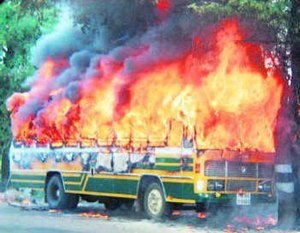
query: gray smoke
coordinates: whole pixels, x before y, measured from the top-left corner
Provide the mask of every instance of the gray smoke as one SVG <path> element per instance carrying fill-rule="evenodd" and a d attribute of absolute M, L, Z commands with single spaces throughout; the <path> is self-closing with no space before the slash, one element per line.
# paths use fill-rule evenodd
<path fill-rule="evenodd" d="M 32 49 L 32 62 L 36 67 L 40 67 L 48 58 L 63 58 L 61 57 L 67 58 L 71 56 L 75 52 L 83 49 L 87 43 L 90 43 L 89 38 L 85 37 L 85 36 L 79 28 L 70 25 L 66 25 L 57 28 L 54 32 L 42 37 L 38 40 L 36 45 Z"/>
<path fill-rule="evenodd" d="M 199 31 L 194 14 L 186 8 L 181 8 L 180 11 L 176 10 L 176 2 L 175 0 L 169 17 L 166 21 L 161 22 L 154 3 L 156 1 L 131 0 L 129 5 L 128 0 L 96 0 L 78 1 L 67 2 L 71 7 L 76 24 L 73 24 L 61 22 L 54 32 L 40 38 L 35 46 L 32 50 L 32 63 L 37 67 L 44 63 L 47 58 L 59 58 L 63 57 L 69 59 L 72 68 L 76 67 L 81 73 L 83 66 L 88 66 L 93 57 L 92 54 L 109 54 L 114 58 L 121 61 L 128 59 L 128 72 L 131 73 L 139 70 L 148 65 L 147 63 L 154 63 L 158 60 L 166 61 L 175 59 L 181 56 L 189 48 L 191 40 L 197 30 Z M 149 46 L 149 52 L 137 57 L 137 63 L 134 68 L 128 53 L 129 48 L 134 49 L 143 46 Z"/>
<path fill-rule="evenodd" d="M 191 49 L 194 37 L 200 31 L 201 25 L 195 14 L 180 0 L 172 2 L 172 7 L 167 11 L 168 17 L 162 17 L 155 4 L 156 1 L 148 0 L 90 0 L 84 1 L 80 0 L 72 1 L 67 0 L 61 4 L 66 4 L 71 9 L 73 21 L 63 18 L 53 32 L 40 38 L 32 49 L 32 62 L 37 68 L 41 68 L 44 63 L 50 59 L 55 62 L 55 69 L 52 77 L 45 80 L 41 79 L 40 69 L 31 77 L 26 80 L 25 84 L 33 89 L 38 86 L 36 90 L 29 92 L 30 96 L 15 112 L 16 119 L 26 120 L 29 116 L 34 118 L 33 124 L 41 124 L 44 110 L 53 103 L 57 102 L 66 97 L 74 104 L 80 97 L 80 87 L 84 86 L 84 82 L 89 79 L 97 79 L 108 78 L 117 71 L 123 79 L 118 87 L 117 108 L 121 108 L 127 104 L 130 98 L 129 87 L 131 83 L 136 81 L 139 72 L 149 70 L 160 62 L 164 63 L 171 62 L 186 55 Z M 22 125 L 22 121 L 15 124 Z"/>
<path fill-rule="evenodd" d="M 69 84 L 65 90 L 65 97 L 69 99 L 72 103 L 76 103 L 76 102 L 80 97 L 80 84 L 78 82 L 74 81 Z"/>

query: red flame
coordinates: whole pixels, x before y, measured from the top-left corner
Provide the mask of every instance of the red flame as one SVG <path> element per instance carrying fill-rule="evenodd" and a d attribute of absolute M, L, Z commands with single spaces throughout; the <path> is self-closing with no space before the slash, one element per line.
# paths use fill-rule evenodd
<path fill-rule="evenodd" d="M 125 75 L 123 71 L 125 64 L 115 60 L 108 55 L 100 59 L 98 69 L 104 75 L 90 79 L 83 79 L 79 82 L 78 99 L 72 101 L 63 95 L 65 88 L 58 87 L 48 90 L 59 73 L 68 66 L 67 62 L 48 59 L 40 69 L 37 76 L 38 80 L 29 92 L 22 94 L 16 93 L 8 101 L 8 110 L 12 112 L 12 130 L 16 139 L 30 142 L 35 139 L 41 142 L 67 140 L 96 139 L 100 142 L 110 143 L 114 140 L 124 143 L 150 144 L 155 145 L 163 143 L 172 146 L 180 146 L 183 138 L 195 141 L 197 148 L 226 148 L 244 150 L 248 149 L 274 152 L 274 129 L 282 95 L 282 87 L 281 77 L 277 74 L 274 66 L 265 67 L 265 57 L 261 46 L 246 41 L 236 21 L 224 21 L 216 33 L 211 36 L 210 41 L 214 42 L 209 50 L 200 48 L 205 43 L 205 39 L 198 37 L 194 40 L 197 57 L 194 50 L 180 58 L 169 61 L 158 60 L 155 64 L 131 75 Z M 40 108 L 25 117 L 22 112 L 27 104 L 38 98 L 42 101 Z M 150 44 L 134 50 L 131 48 L 127 51 L 130 57 L 135 58 L 149 52 Z M 159 1 L 160 8 L 165 6 L 165 1 Z"/>
<path fill-rule="evenodd" d="M 205 212 L 201 212 L 197 214 L 198 218 L 203 219 L 205 219 L 207 217 L 207 213 Z"/>
<path fill-rule="evenodd" d="M 105 219 L 109 219 L 109 216 L 105 214 L 103 214 L 99 212 L 85 212 L 80 214 L 79 215 L 79 216 L 89 218 L 96 218 Z"/>
<path fill-rule="evenodd" d="M 158 0 L 156 5 L 157 9 L 157 10 L 161 11 L 165 11 L 165 12 L 169 10 L 171 6 L 171 4 L 170 0 Z"/>

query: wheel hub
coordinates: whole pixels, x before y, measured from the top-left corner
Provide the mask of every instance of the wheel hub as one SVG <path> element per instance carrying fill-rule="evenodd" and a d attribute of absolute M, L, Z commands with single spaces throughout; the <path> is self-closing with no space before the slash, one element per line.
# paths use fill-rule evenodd
<path fill-rule="evenodd" d="M 151 213 L 155 215 L 159 214 L 162 208 L 163 204 L 163 198 L 159 190 L 155 189 L 154 189 L 149 193 L 148 198 L 148 206 Z"/>

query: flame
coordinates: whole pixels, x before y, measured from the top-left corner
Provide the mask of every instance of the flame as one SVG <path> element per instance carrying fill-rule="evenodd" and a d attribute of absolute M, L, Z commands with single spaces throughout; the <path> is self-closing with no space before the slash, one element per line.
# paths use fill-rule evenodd
<path fill-rule="evenodd" d="M 24 199 L 21 203 L 21 206 L 28 206 L 32 203 L 30 199 L 28 198 Z"/>
<path fill-rule="evenodd" d="M 55 142 L 72 140 L 95 139 L 99 142 L 111 144 L 114 140 L 125 144 L 136 142 L 147 143 L 154 146 L 158 145 L 181 146 L 184 138 L 193 141 L 198 148 L 208 148 L 250 150 L 258 150 L 268 152 L 274 152 L 274 130 L 281 99 L 283 86 L 280 76 L 273 65 L 264 66 L 266 57 L 261 46 L 245 41 L 244 36 L 236 20 L 227 20 L 222 23 L 217 32 L 209 39 L 214 42 L 212 47 L 208 51 L 200 47 L 205 44 L 205 40 L 196 35 L 193 43 L 195 48 L 181 57 L 168 61 L 157 60 L 154 64 L 132 74 L 125 73 L 125 64 L 112 58 L 108 55 L 103 55 L 99 61 L 98 69 L 102 76 L 79 80 L 78 99 L 72 101 L 64 95 L 64 88 L 55 86 L 55 79 L 64 70 L 70 66 L 64 59 L 56 60 L 49 58 L 39 70 L 33 83 L 30 91 L 22 94 L 16 93 L 7 101 L 7 109 L 11 111 L 12 129 L 15 138 L 30 143 L 34 140 L 45 143 L 50 141 Z M 150 44 L 134 50 L 128 47 L 127 51 L 133 63 L 141 56 L 149 52 Z M 25 115 L 26 109 L 38 98 L 38 108 Z M 169 1 L 159 1 L 158 5 Z"/>
<path fill-rule="evenodd" d="M 52 213 L 60 213 L 62 211 L 58 209 L 49 209 L 49 211 L 47 212 Z"/>
<path fill-rule="evenodd" d="M 256 215 L 253 219 L 248 216 L 238 216 L 234 219 L 237 223 L 241 223 L 249 225 L 254 227 L 258 230 L 264 230 L 265 227 L 275 226 L 277 223 L 277 219 L 273 216 L 271 214 L 267 216 Z"/>
<path fill-rule="evenodd" d="M 181 211 L 177 210 L 175 210 L 172 212 L 172 216 L 180 216 L 181 215 Z"/>
<path fill-rule="evenodd" d="M 86 212 L 79 214 L 79 216 L 89 218 L 96 218 L 105 219 L 109 219 L 109 216 L 108 215 L 97 212 Z"/>
<path fill-rule="evenodd" d="M 158 11 L 164 12 L 168 12 L 171 6 L 171 4 L 170 0 L 157 0 L 156 7 Z"/>
<path fill-rule="evenodd" d="M 199 212 L 197 215 L 197 217 L 201 219 L 205 219 L 207 217 L 207 213 L 205 212 Z"/>

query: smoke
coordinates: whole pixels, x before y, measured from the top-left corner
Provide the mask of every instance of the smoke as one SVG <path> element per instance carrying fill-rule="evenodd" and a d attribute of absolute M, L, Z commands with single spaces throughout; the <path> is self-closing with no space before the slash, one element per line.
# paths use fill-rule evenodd
<path fill-rule="evenodd" d="M 104 71 L 106 75 L 114 71 L 114 66 L 123 63 L 124 67 L 119 70 L 126 78 L 119 87 L 121 95 L 117 101 L 119 107 L 127 102 L 126 90 L 130 83 L 135 81 L 134 74 L 147 70 L 161 62 L 168 62 L 182 57 L 190 50 L 192 37 L 198 25 L 192 20 L 195 16 L 187 16 L 186 11 L 176 11 L 176 4 L 170 5 L 170 9 L 164 9 L 163 20 L 162 14 L 152 1 L 131 1 L 130 5 L 127 0 L 98 1 L 90 0 L 88 1 L 64 2 L 60 21 L 53 32 L 40 38 L 32 49 L 31 63 L 39 69 L 35 74 L 27 79 L 24 84 L 36 90 L 29 93 L 24 103 L 14 107 L 16 118 L 20 119 L 20 124 L 25 123 L 29 117 L 42 116 L 37 112 L 54 102 L 66 97 L 74 104 L 80 96 L 80 88 L 79 81 L 94 78 L 101 79 Z M 64 89 L 63 94 L 57 95 L 57 89 Z M 19 99 L 20 95 L 14 95 L 8 102 L 14 97 Z M 168 13 L 170 14 L 168 19 L 164 16 Z M 52 64 L 45 65 L 50 60 Z M 43 78 L 48 75 L 53 77 Z M 55 66 L 53 71 L 51 66 Z"/>
<path fill-rule="evenodd" d="M 145 140 L 152 133 L 158 135 L 167 133 L 172 129 L 175 133 L 176 127 L 171 127 L 171 120 L 184 125 L 191 135 L 197 131 L 202 141 L 211 137 L 208 141 L 220 142 L 216 147 L 221 146 L 233 148 L 250 147 L 252 142 L 243 144 L 246 139 L 257 138 L 256 146 L 266 150 L 272 148 L 272 129 L 281 93 L 281 88 L 274 75 L 274 80 L 263 82 L 259 79 L 265 75 L 260 58 L 252 61 L 252 57 L 262 57 L 259 46 L 248 43 L 243 44 L 236 20 L 211 26 L 208 30 L 203 28 L 205 24 L 198 15 L 188 8 L 184 1 L 166 1 L 158 5 L 156 1 L 132 0 L 129 5 L 127 0 L 97 1 L 88 1 L 67 1 L 62 19 L 53 32 L 40 38 L 32 50 L 32 62 L 38 69 L 34 75 L 26 80 L 25 84 L 30 87 L 30 91 L 22 94 L 16 93 L 7 101 L 7 107 L 12 113 L 12 132 L 17 139 L 36 139 L 40 141 L 59 140 L 69 137 L 79 138 L 83 135 L 94 137 L 110 138 L 111 131 L 123 131 L 123 138 L 133 134 L 132 128 L 138 129 L 135 133 Z M 250 130 L 249 124 L 254 118 L 240 112 L 248 110 L 252 115 L 264 109 L 263 114 L 256 115 L 259 123 L 256 130 Z M 252 92 L 244 83 L 257 79 Z M 268 135 L 266 142 L 260 143 L 257 134 Z M 180 125 L 178 131 L 173 140 L 180 140 Z M 277 87 L 276 95 L 271 96 L 270 92 Z M 253 96 L 261 87 L 261 95 Z M 216 141 L 216 131 L 222 132 Z M 277 103 L 266 106 L 269 100 Z M 223 133 L 231 134 L 232 140 Z M 239 128 L 234 121 L 241 122 Z M 268 129 L 261 133 L 261 127 Z M 154 140 L 164 140 L 165 136 Z M 229 84 L 224 88 L 223 82 Z M 155 94 L 157 87 L 160 93 Z M 227 103 L 222 100 L 227 97 Z M 240 104 L 245 110 L 241 111 Z M 210 142 L 206 146 L 211 147 Z"/>
<path fill-rule="evenodd" d="M 80 84 L 77 82 L 71 82 L 67 87 L 65 91 L 65 97 L 69 99 L 72 103 L 76 103 L 76 102 L 80 97 L 80 93 L 79 95 L 80 89 Z"/>
<path fill-rule="evenodd" d="M 44 36 L 38 40 L 36 44 L 32 49 L 32 56 L 31 62 L 37 67 L 39 67 L 50 57 L 54 59 L 63 57 L 68 58 L 75 52 L 81 50 L 86 47 L 86 44 L 90 43 L 89 38 L 85 37 L 80 28 L 72 25 L 68 22 L 66 23 L 60 22 L 55 31 L 49 34 Z"/>

